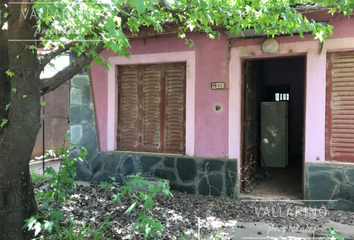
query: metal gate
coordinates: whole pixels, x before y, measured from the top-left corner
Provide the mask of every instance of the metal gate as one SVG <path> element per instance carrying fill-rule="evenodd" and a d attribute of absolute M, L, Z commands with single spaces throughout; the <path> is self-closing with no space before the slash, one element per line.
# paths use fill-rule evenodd
<path fill-rule="evenodd" d="M 40 174 L 47 167 L 53 166 L 55 169 L 59 169 L 61 159 L 58 153 L 62 144 L 69 146 L 69 142 L 64 142 L 65 134 L 69 133 L 70 127 L 69 123 L 70 101 L 70 81 L 67 81 L 55 90 L 48 93 L 41 97 L 41 102 L 45 102 L 41 109 L 41 128 L 38 133 L 35 145 L 31 157 L 30 168 Z M 42 73 L 41 77 L 49 77 L 55 74 L 63 68 L 64 66 L 69 64 L 69 55 L 61 56 L 58 60 L 54 61 L 55 67 L 47 65 Z"/>

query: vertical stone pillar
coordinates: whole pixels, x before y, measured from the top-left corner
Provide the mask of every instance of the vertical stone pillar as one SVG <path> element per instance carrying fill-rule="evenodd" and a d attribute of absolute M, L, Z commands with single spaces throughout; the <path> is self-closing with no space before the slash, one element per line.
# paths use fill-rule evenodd
<path fill-rule="evenodd" d="M 76 144 L 70 150 L 70 155 L 74 156 L 80 152 L 81 147 L 85 147 L 89 151 L 84 161 L 78 161 L 76 164 L 77 179 L 80 180 L 86 181 L 90 180 L 94 172 L 96 172 L 100 167 L 102 160 L 102 154 L 98 152 L 98 144 L 96 127 L 90 79 L 88 74 L 78 74 L 71 79 L 70 100 L 70 122 L 71 142 Z"/>

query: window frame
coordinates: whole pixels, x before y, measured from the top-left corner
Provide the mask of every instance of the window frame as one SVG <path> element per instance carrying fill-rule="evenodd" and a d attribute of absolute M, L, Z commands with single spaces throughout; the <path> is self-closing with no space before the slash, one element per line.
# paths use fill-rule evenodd
<path fill-rule="evenodd" d="M 196 55 L 195 51 L 181 51 L 179 52 L 158 53 L 130 55 L 130 59 L 121 56 L 111 56 L 107 58 L 113 66 L 122 65 L 140 64 L 161 63 L 186 62 L 186 115 L 185 122 L 186 120 L 185 129 L 185 155 L 190 156 L 195 156 L 195 107 L 196 103 L 195 99 L 196 83 Z M 100 119 L 106 122 L 106 131 L 102 132 L 102 137 L 99 138 L 103 140 L 100 144 L 100 151 L 118 151 L 116 138 L 117 130 L 118 102 L 117 100 L 118 96 L 118 85 L 116 79 L 116 68 L 114 67 L 108 70 L 108 83 L 107 87 L 108 89 L 106 101 L 108 102 L 106 112 Z M 107 74 L 104 70 L 102 74 Z"/>
<path fill-rule="evenodd" d="M 184 154 L 186 147 L 186 62 L 176 62 L 174 63 L 139 64 L 131 64 L 136 66 L 138 86 L 137 93 L 138 115 L 137 132 L 137 145 L 133 147 L 124 148 L 122 143 L 121 132 L 123 131 L 122 124 L 123 121 L 121 112 L 123 111 L 122 107 L 123 95 L 122 85 L 123 83 L 120 79 L 119 73 L 121 73 L 123 66 L 116 66 L 117 71 L 118 93 L 118 98 L 117 141 L 117 149 L 124 151 L 162 152 Z M 167 88 L 168 84 L 167 79 L 167 69 L 171 68 L 174 65 L 184 65 L 183 88 L 183 98 L 182 102 L 183 112 L 182 120 L 183 136 L 183 145 L 181 149 L 175 148 L 168 148 L 167 143 L 167 105 L 168 99 Z M 160 79 L 158 80 L 160 84 L 160 95 L 159 132 L 160 130 L 159 139 L 159 144 L 157 148 L 153 146 L 145 146 L 145 124 L 144 119 L 146 112 L 144 107 L 145 103 L 145 86 L 144 75 L 145 71 L 150 66 L 156 66 L 160 74 L 159 73 Z"/>

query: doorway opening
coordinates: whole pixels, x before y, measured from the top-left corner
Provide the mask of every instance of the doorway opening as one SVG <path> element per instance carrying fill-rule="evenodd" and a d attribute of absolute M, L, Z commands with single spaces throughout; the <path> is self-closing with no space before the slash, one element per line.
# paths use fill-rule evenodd
<path fill-rule="evenodd" d="M 288 199 L 303 199 L 303 175 L 304 139 L 305 87 L 305 65 L 306 61 L 305 57 L 292 57 L 290 58 L 283 58 L 248 60 L 243 61 L 243 88 L 242 117 L 241 121 L 242 127 L 242 133 L 241 192 L 252 195 L 280 197 Z"/>

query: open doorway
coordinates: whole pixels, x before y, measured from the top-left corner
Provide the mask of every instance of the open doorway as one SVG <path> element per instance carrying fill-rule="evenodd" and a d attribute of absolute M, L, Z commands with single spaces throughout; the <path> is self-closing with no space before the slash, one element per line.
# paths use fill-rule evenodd
<path fill-rule="evenodd" d="M 242 131 L 242 156 L 241 171 L 243 180 L 241 186 L 244 193 L 260 196 L 273 196 L 291 199 L 303 199 L 302 186 L 304 139 L 305 67 L 305 57 L 293 57 L 291 58 L 280 58 L 261 60 L 245 60 L 242 65 L 243 74 Z"/>

